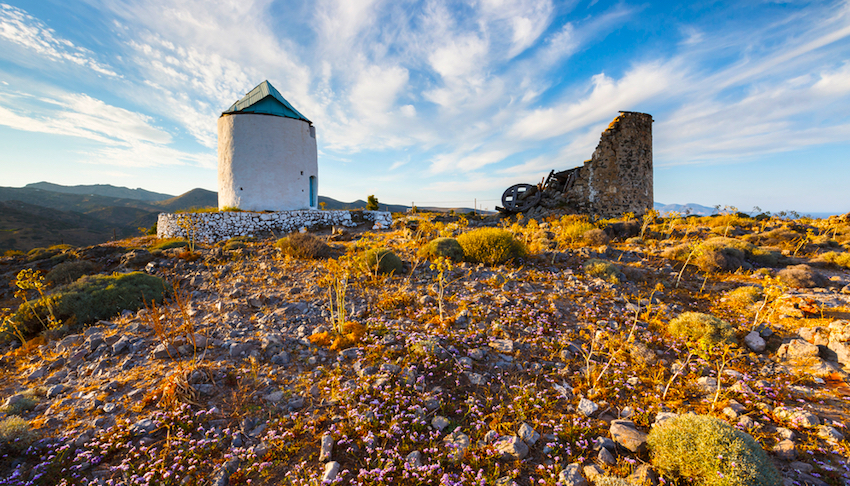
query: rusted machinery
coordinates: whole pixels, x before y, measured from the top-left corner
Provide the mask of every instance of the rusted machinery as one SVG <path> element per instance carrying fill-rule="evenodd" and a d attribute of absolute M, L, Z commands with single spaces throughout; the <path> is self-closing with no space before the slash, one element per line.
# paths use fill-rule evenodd
<path fill-rule="evenodd" d="M 513 214 L 527 211 L 533 208 L 539 204 L 543 196 L 544 192 L 554 192 L 567 193 L 572 187 L 577 177 L 581 167 L 558 172 L 552 170 L 544 181 L 536 185 L 522 183 L 511 186 L 502 194 L 502 207 L 496 207 L 497 210 L 503 213 Z"/>

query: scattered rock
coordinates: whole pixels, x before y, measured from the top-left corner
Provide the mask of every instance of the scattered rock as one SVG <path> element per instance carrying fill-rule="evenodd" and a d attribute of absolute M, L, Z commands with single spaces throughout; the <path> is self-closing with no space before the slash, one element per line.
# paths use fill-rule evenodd
<path fill-rule="evenodd" d="M 600 407 L 594 402 L 583 397 L 579 400 L 578 410 L 587 417 L 591 417 Z"/>
<path fill-rule="evenodd" d="M 752 331 L 746 335 L 744 339 L 745 344 L 753 351 L 757 353 L 763 352 L 766 348 L 766 342 L 757 331 Z"/>
<path fill-rule="evenodd" d="M 340 465 L 337 461 L 333 461 L 325 464 L 322 477 L 322 483 L 328 483 L 334 481 L 339 473 L 340 469 Z"/>
<path fill-rule="evenodd" d="M 782 344 L 776 353 L 778 357 L 786 359 L 796 359 L 817 357 L 819 353 L 819 349 L 816 345 L 809 343 L 802 339 L 797 338 L 792 340 L 788 343 Z"/>
<path fill-rule="evenodd" d="M 501 458 L 504 460 L 520 460 L 526 457 L 529 451 L 529 447 L 517 436 L 505 436 L 500 438 L 495 442 L 494 446 L 497 451 L 501 453 Z"/>
<path fill-rule="evenodd" d="M 499 352 L 507 354 L 511 354 L 514 349 L 514 342 L 509 339 L 498 339 L 490 341 L 489 346 Z"/>
<path fill-rule="evenodd" d="M 449 459 L 456 462 L 461 460 L 465 456 L 470 444 L 470 440 L 468 436 L 460 431 L 460 429 L 456 429 L 444 438 L 443 442 L 449 452 L 448 453 Z"/>
<path fill-rule="evenodd" d="M 645 451 L 647 440 L 647 434 L 638 430 L 633 422 L 628 420 L 615 420 L 611 422 L 609 430 L 614 441 L 621 445 L 630 451 L 636 453 Z"/>
<path fill-rule="evenodd" d="M 540 437 L 540 434 L 532 427 L 528 423 L 523 423 L 520 427 L 518 431 L 518 437 L 529 446 L 533 446 L 537 441 Z"/>
<path fill-rule="evenodd" d="M 780 459 L 788 461 L 794 460 L 797 456 L 796 447 L 793 441 L 787 439 L 781 441 L 774 446 L 773 449 L 774 454 Z"/>
<path fill-rule="evenodd" d="M 326 462 L 330 460 L 333 446 L 334 442 L 332 435 L 328 433 L 323 434 L 321 440 L 320 447 L 319 462 Z"/>
<path fill-rule="evenodd" d="M 450 423 L 447 418 L 439 415 L 436 415 L 431 422 L 432 427 L 437 430 L 441 431 L 447 427 Z"/>
<path fill-rule="evenodd" d="M 565 486 L 589 486 L 589 484 L 585 478 L 581 475 L 581 467 L 579 463 L 571 463 L 559 473 L 558 481 Z"/>

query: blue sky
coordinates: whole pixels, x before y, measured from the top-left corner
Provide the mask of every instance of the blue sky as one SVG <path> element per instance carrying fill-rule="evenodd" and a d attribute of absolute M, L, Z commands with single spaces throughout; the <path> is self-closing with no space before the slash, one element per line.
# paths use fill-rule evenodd
<path fill-rule="evenodd" d="M 612 2 L 608 1 L 486 0 L 463 2 L 387 0 L 317 0 L 309 2 L 266 0 L 37 0 L 0 2 L 0 186 L 18 186 L 43 180 L 68 185 L 106 183 L 176 194 L 198 187 L 216 190 L 216 119 L 221 112 L 266 78 L 318 128 L 320 193 L 346 202 L 373 194 L 386 203 L 470 207 L 476 198 L 480 207 L 492 210 L 506 187 L 519 182 L 536 183 L 552 169 L 569 169 L 590 158 L 602 131 L 621 109 L 654 115 L 655 201 L 813 212 L 849 212 L 850 203 L 850 2 L 784 1 Z"/>

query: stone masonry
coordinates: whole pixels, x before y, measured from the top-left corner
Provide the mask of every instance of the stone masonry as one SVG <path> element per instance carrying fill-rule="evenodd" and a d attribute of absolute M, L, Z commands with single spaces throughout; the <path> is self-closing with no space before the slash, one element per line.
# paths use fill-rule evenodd
<path fill-rule="evenodd" d="M 590 160 L 584 162 L 583 167 L 579 170 L 574 185 L 567 196 L 567 203 L 582 213 L 593 214 L 604 218 L 617 217 L 629 212 L 640 215 L 653 208 L 653 167 L 652 144 L 652 117 L 648 114 L 632 112 L 621 112 L 601 135 L 601 139 Z"/>
<path fill-rule="evenodd" d="M 380 211 L 347 211 L 295 210 L 291 211 L 263 212 L 231 211 L 208 213 L 159 213 L 157 225 L 157 238 L 189 237 L 188 233 L 194 232 L 195 239 L 208 243 L 226 240 L 235 236 L 281 235 L 307 228 L 334 226 L 354 227 L 358 225 L 358 220 L 374 223 L 372 229 L 386 229 L 392 225 L 392 213 Z"/>

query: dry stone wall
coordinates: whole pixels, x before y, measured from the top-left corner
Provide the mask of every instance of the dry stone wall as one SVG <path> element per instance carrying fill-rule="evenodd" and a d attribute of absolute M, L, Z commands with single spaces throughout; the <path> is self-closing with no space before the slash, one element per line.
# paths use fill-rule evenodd
<path fill-rule="evenodd" d="M 272 234 L 279 235 L 298 231 L 302 228 L 310 228 L 334 226 L 353 227 L 364 221 L 373 223 L 373 229 L 389 228 L 392 224 L 392 213 L 380 211 L 343 211 L 295 210 L 272 212 L 238 212 L 234 211 L 210 213 L 159 213 L 157 225 L 157 238 L 189 237 L 187 232 L 193 232 L 197 240 L 210 243 L 229 239 L 238 236 L 254 236 Z"/>
<path fill-rule="evenodd" d="M 593 214 L 606 218 L 617 217 L 629 212 L 641 215 L 653 208 L 653 199 L 652 115 L 633 112 L 622 112 L 601 135 L 601 140 L 592 156 L 578 172 L 575 183 L 567 196 L 567 203 L 582 213 Z"/>

